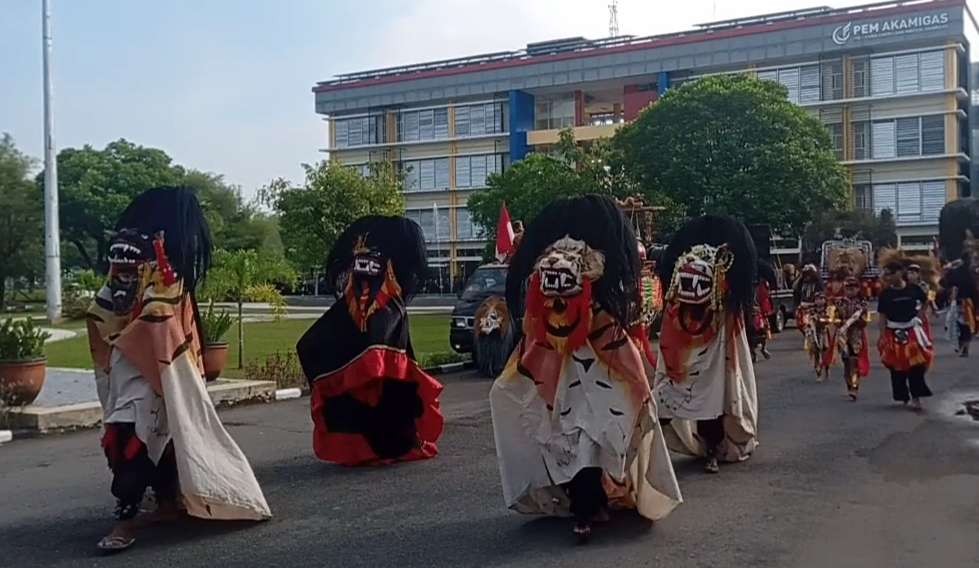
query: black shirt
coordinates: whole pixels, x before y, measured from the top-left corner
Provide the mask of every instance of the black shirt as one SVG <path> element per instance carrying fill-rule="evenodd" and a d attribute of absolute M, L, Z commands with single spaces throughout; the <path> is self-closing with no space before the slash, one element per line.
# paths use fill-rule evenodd
<path fill-rule="evenodd" d="M 888 288 L 881 293 L 878 302 L 878 311 L 890 321 L 901 322 L 908 322 L 917 316 L 919 308 L 927 302 L 927 297 L 924 291 L 918 286 L 907 285 L 903 288 Z"/>

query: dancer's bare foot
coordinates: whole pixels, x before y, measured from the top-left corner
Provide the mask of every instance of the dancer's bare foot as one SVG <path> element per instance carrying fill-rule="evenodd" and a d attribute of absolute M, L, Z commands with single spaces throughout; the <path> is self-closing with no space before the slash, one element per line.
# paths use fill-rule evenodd
<path fill-rule="evenodd" d="M 913 398 L 911 402 L 911 409 L 916 412 L 920 412 L 923 411 L 923 407 L 921 402 L 919 398 Z"/>

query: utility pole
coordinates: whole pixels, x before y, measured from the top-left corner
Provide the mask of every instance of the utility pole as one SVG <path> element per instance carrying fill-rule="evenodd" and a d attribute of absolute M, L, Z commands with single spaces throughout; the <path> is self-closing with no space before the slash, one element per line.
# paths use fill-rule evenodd
<path fill-rule="evenodd" d="M 44 115 L 45 186 L 44 191 L 45 215 L 45 270 L 47 317 L 52 324 L 61 320 L 62 302 L 58 189 L 56 150 L 53 132 L 53 93 L 51 77 L 52 36 L 50 22 L 51 16 L 49 0 L 42 0 L 43 67 Z"/>

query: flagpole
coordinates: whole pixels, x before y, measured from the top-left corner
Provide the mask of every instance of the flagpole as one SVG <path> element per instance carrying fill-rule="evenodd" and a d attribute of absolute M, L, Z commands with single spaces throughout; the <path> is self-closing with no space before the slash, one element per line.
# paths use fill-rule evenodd
<path fill-rule="evenodd" d="M 61 319 L 62 306 L 59 213 L 56 150 L 53 132 L 53 89 L 51 77 L 52 39 L 50 22 L 51 16 L 49 0 L 42 0 L 43 70 L 44 133 L 45 170 L 44 177 L 45 229 L 45 272 L 47 317 L 50 322 L 55 323 Z"/>

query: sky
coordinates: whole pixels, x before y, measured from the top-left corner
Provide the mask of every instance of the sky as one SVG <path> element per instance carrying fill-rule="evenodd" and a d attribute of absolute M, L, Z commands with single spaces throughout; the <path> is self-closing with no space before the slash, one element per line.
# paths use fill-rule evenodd
<path fill-rule="evenodd" d="M 246 198 L 277 176 L 301 183 L 302 165 L 323 159 L 327 133 L 325 122 L 314 112 L 313 85 L 336 74 L 497 51 L 520 49 L 529 42 L 574 36 L 597 38 L 608 36 L 608 0 L 116 0 L 52 0 L 55 141 L 58 148 L 92 145 L 98 149 L 119 138 L 166 151 L 177 164 L 223 175 L 228 182 L 240 186 Z M 0 132 L 8 132 L 23 152 L 43 160 L 41 0 L 0 0 Z M 685 30 L 704 22 L 829 4 L 840 8 L 868 1 L 830 0 L 619 0 L 619 33 L 640 36 Z"/>

